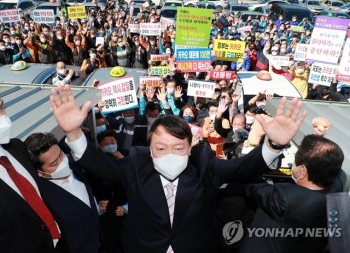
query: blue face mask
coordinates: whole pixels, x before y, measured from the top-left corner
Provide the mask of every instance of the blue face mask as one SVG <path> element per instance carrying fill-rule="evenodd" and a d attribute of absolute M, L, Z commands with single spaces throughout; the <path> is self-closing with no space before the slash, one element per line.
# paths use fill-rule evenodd
<path fill-rule="evenodd" d="M 113 153 L 117 151 L 118 145 L 116 144 L 112 144 L 108 145 L 104 147 L 101 148 L 101 151 L 105 153 Z"/>
<path fill-rule="evenodd" d="M 194 119 L 194 117 L 189 115 L 185 116 L 183 116 L 183 119 L 188 123 L 192 123 Z"/>
<path fill-rule="evenodd" d="M 106 125 L 101 125 L 103 126 L 97 126 L 96 129 L 96 133 L 98 134 L 106 130 Z"/>

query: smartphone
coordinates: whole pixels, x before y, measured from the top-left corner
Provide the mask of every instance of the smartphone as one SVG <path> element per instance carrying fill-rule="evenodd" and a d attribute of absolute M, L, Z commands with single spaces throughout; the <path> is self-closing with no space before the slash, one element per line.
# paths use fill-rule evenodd
<path fill-rule="evenodd" d="M 242 85 L 237 84 L 236 89 L 235 88 L 234 94 L 238 95 L 239 97 L 241 95 L 242 91 Z"/>
<path fill-rule="evenodd" d="M 223 154 L 223 148 L 224 144 L 223 143 L 219 143 L 218 145 L 217 143 L 216 150 L 216 156 L 217 158 L 221 158 Z"/>

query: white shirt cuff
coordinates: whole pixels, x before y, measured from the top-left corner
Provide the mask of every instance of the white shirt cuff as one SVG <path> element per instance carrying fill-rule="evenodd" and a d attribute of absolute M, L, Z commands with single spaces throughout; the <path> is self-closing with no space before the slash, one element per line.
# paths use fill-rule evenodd
<path fill-rule="evenodd" d="M 87 147 L 87 142 L 86 138 L 84 134 L 82 134 L 80 138 L 77 140 L 73 142 L 68 142 L 67 137 L 65 140 L 66 144 L 68 145 L 72 152 L 72 155 L 75 161 L 79 160 L 83 155 Z"/>
<path fill-rule="evenodd" d="M 277 169 L 279 160 L 278 157 L 281 155 L 282 151 L 279 152 L 281 153 L 276 153 L 272 151 L 267 147 L 266 143 L 264 143 L 262 149 L 262 155 L 264 160 L 269 168 L 273 170 Z"/>

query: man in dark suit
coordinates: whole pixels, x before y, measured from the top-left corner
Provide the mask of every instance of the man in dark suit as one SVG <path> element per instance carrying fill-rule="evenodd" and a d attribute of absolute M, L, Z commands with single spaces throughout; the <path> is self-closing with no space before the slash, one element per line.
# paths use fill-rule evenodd
<path fill-rule="evenodd" d="M 70 87 L 63 88 L 58 85 L 59 95 L 54 88 L 50 99 L 55 118 L 67 137 L 66 141 L 80 164 L 88 171 L 99 177 L 113 181 L 120 181 L 126 189 L 129 207 L 128 214 L 125 220 L 122 237 L 123 246 L 126 252 L 161 253 L 171 252 L 180 253 L 208 252 L 213 240 L 213 232 L 215 228 L 215 202 L 218 189 L 223 183 L 251 177 L 261 174 L 268 169 L 268 165 L 274 165 L 280 153 L 278 149 L 289 143 L 294 136 L 307 113 L 298 118 L 302 102 L 294 99 L 289 106 L 285 114 L 283 112 L 286 98 L 282 99 L 275 119 L 267 124 L 262 117 L 257 116 L 270 140 L 265 144 L 255 149 L 245 157 L 229 161 L 217 159 L 209 147 L 201 146 L 191 149 L 192 135 L 190 128 L 184 120 L 174 116 L 160 117 L 151 124 L 148 135 L 149 148 L 145 147 L 131 147 L 129 156 L 123 159 L 114 161 L 107 159 L 92 145 L 88 145 L 85 137 L 81 131 L 80 126 L 87 115 L 91 102 L 86 102 L 81 110 L 76 104 Z"/>
<path fill-rule="evenodd" d="M 340 191 L 343 189 L 329 189 L 340 172 L 344 157 L 342 150 L 337 144 L 321 136 L 313 135 L 308 135 L 303 140 L 295 156 L 295 161 L 292 168 L 292 177 L 296 184 L 280 183 L 273 185 L 265 183 L 249 185 L 246 191 L 249 197 L 253 198 L 259 207 L 256 213 L 250 229 L 249 235 L 247 235 L 240 252 L 245 253 L 257 252 L 260 253 L 296 253 L 319 253 L 323 251 L 327 243 L 328 236 L 324 234 L 323 229 L 327 230 L 327 220 L 326 195 L 335 190 Z M 261 236 L 261 232 L 255 233 L 253 229 L 259 229 L 263 229 L 270 228 L 284 232 L 270 236 Z M 306 234 L 306 229 L 322 229 L 322 233 L 318 236 L 311 236 Z M 288 231 L 293 235 L 285 236 Z"/>
<path fill-rule="evenodd" d="M 0 169 L 0 220 L 1 224 L 0 229 L 0 251 L 4 253 L 24 252 L 31 253 L 53 253 L 55 245 L 60 237 L 58 228 L 50 212 L 41 199 L 45 197 L 40 188 L 39 179 L 30 161 L 29 154 L 23 142 L 17 139 L 10 139 L 11 125 L 11 119 L 7 116 L 3 106 L 3 102 L 0 98 L 0 158 L 1 162 Z M 37 209 L 31 205 L 40 205 L 40 210 Z M 45 215 L 40 211 L 45 210 Z"/>
<path fill-rule="evenodd" d="M 99 214 L 103 214 L 106 209 L 107 201 L 100 201 L 100 205 L 98 206 L 92 191 L 87 180 L 83 174 L 82 170 L 73 163 L 68 158 L 58 146 L 58 142 L 52 134 L 48 133 L 33 133 L 24 141 L 29 151 L 31 159 L 40 178 L 42 189 L 46 195 L 45 202 L 48 203 L 53 213 L 58 217 L 57 222 L 60 226 L 62 237 L 57 244 L 56 249 L 66 253 L 98 253 L 101 235 L 99 220 Z"/>

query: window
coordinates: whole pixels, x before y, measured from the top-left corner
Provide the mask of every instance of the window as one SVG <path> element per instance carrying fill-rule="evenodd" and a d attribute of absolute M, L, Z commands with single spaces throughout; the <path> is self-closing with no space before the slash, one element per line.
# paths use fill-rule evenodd
<path fill-rule="evenodd" d="M 20 9 L 25 10 L 31 7 L 29 3 L 30 2 L 23 2 L 19 4 L 18 7 L 18 8 L 22 8 Z"/>

